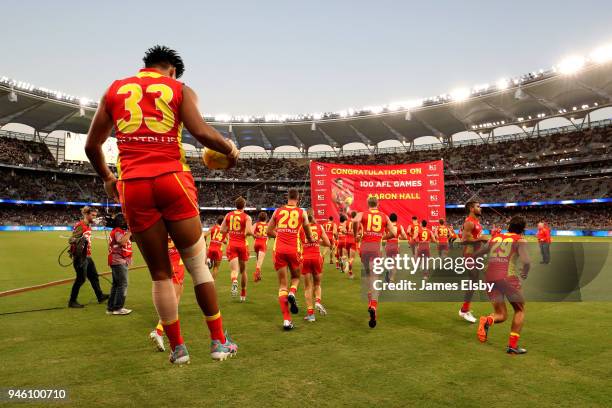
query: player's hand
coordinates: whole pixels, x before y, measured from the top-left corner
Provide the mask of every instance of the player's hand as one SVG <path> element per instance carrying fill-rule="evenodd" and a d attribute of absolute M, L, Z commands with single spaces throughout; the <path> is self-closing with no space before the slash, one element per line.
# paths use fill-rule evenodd
<path fill-rule="evenodd" d="M 232 168 L 236 166 L 240 153 L 235 144 L 230 140 L 228 140 L 232 147 L 231 153 L 227 154 L 227 159 L 229 163 L 228 167 L 226 168 Z"/>
<path fill-rule="evenodd" d="M 108 178 L 104 180 L 104 189 L 108 196 L 116 202 L 119 202 L 119 197 L 117 187 L 117 180 L 115 176 L 111 174 Z"/>

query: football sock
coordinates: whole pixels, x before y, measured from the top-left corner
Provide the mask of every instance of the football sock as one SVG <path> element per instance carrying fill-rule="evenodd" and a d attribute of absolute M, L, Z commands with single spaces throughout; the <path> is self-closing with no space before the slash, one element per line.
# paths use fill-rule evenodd
<path fill-rule="evenodd" d="M 493 316 L 489 315 L 488 317 L 487 315 L 487 323 L 490 327 L 491 326 L 494 324 L 494 320 Z"/>
<path fill-rule="evenodd" d="M 218 340 L 222 343 L 226 343 L 226 339 L 224 334 L 223 329 L 222 319 L 220 311 L 212 316 L 206 316 L 206 323 L 210 332 L 211 340 Z"/>
<path fill-rule="evenodd" d="M 369 307 L 375 309 L 377 308 L 377 305 L 378 301 L 374 299 L 373 298 L 370 302 L 370 303 Z"/>
<path fill-rule="evenodd" d="M 157 335 L 162 336 L 163 336 L 164 332 L 164 329 L 161 323 L 161 321 L 158 321 L 158 323 L 155 330 L 156 330 Z"/>
<path fill-rule="evenodd" d="M 509 347 L 513 348 L 517 348 L 519 339 L 520 338 L 520 334 L 515 332 L 511 332 L 509 338 Z"/>
<path fill-rule="evenodd" d="M 290 293 L 294 294 L 295 295 L 297 291 L 297 286 L 292 285 L 290 288 Z"/>
<path fill-rule="evenodd" d="M 461 312 L 468 312 L 470 309 L 471 302 L 466 302 L 468 301 L 464 302 L 461 308 Z"/>
<path fill-rule="evenodd" d="M 239 296 L 246 297 L 246 289 L 241 289 L 241 295 Z"/>
<path fill-rule="evenodd" d="M 320 298 L 316 298 L 315 301 L 315 303 L 321 303 L 321 299 Z"/>
<path fill-rule="evenodd" d="M 291 315 L 289 309 L 287 295 L 288 297 L 288 292 L 285 290 L 280 290 L 279 293 L 279 302 L 281 310 L 284 320 L 291 320 Z"/>
<path fill-rule="evenodd" d="M 180 326 L 179 320 L 177 318 L 174 322 L 162 322 L 162 325 L 167 336 L 169 340 L 172 351 L 174 351 L 175 347 L 184 343 L 183 339 L 181 335 Z"/>
<path fill-rule="evenodd" d="M 314 309 L 312 308 L 308 308 L 307 310 L 307 314 L 309 315 L 313 315 L 314 313 Z"/>

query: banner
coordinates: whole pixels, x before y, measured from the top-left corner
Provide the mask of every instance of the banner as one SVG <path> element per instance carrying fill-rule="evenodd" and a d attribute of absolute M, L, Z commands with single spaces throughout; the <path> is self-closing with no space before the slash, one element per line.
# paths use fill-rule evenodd
<path fill-rule="evenodd" d="M 347 165 L 311 161 L 310 166 L 311 188 L 311 203 L 317 220 L 323 221 L 333 216 L 335 221 L 339 221 L 339 214 L 355 211 L 359 212 L 367 210 L 367 200 L 369 196 L 376 196 L 379 201 L 379 209 L 388 215 L 392 213 L 398 214 L 398 224 L 407 225 L 412 216 L 417 216 L 419 221 L 424 219 L 433 224 L 438 224 L 438 220 L 445 217 L 445 203 L 443 161 L 436 161 L 396 165 Z"/>

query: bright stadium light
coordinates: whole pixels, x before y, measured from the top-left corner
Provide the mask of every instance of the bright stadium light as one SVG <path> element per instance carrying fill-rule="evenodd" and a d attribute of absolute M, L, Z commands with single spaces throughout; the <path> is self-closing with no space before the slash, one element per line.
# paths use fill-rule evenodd
<path fill-rule="evenodd" d="M 222 122 L 227 122 L 231 121 L 231 115 L 227 114 L 215 114 L 213 118 L 214 118 L 215 121 Z"/>
<path fill-rule="evenodd" d="M 510 85 L 510 84 L 509 80 L 505 78 L 500 78 L 496 83 L 496 88 L 499 90 L 503 90 L 507 89 Z"/>
<path fill-rule="evenodd" d="M 450 94 L 450 96 L 455 102 L 460 102 L 464 101 L 469 98 L 470 94 L 470 90 L 467 88 L 461 88 L 453 90 Z"/>
<path fill-rule="evenodd" d="M 564 59 L 559 63 L 557 67 L 560 73 L 567 75 L 571 75 L 576 73 L 581 70 L 584 66 L 586 62 L 585 58 L 581 56 L 571 56 Z"/>
<path fill-rule="evenodd" d="M 592 61 L 599 64 L 608 62 L 612 60 L 612 44 L 609 44 L 598 48 L 593 51 L 589 56 Z"/>
<path fill-rule="evenodd" d="M 83 97 L 79 98 L 79 104 L 82 106 L 86 106 L 90 104 L 91 102 L 91 100 L 87 98 Z"/>

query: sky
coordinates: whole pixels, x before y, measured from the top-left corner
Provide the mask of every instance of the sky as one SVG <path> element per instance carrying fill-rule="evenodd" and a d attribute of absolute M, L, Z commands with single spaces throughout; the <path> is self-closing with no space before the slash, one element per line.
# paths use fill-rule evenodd
<path fill-rule="evenodd" d="M 567 55 L 588 53 L 599 45 L 612 42 L 612 2 L 589 0 L 573 3 L 565 1 L 478 1 L 474 0 L 386 1 L 337 0 L 283 1 L 116 1 L 92 2 L 65 0 L 52 2 L 3 0 L 2 5 L 0 75 L 72 94 L 97 99 L 114 79 L 131 75 L 141 67 L 144 50 L 155 44 L 164 44 L 179 50 L 187 66 L 183 80 L 199 94 L 201 111 L 208 114 L 290 114 L 332 111 L 427 97 L 449 92 L 456 88 L 494 82 L 498 79 L 550 67 Z"/>

